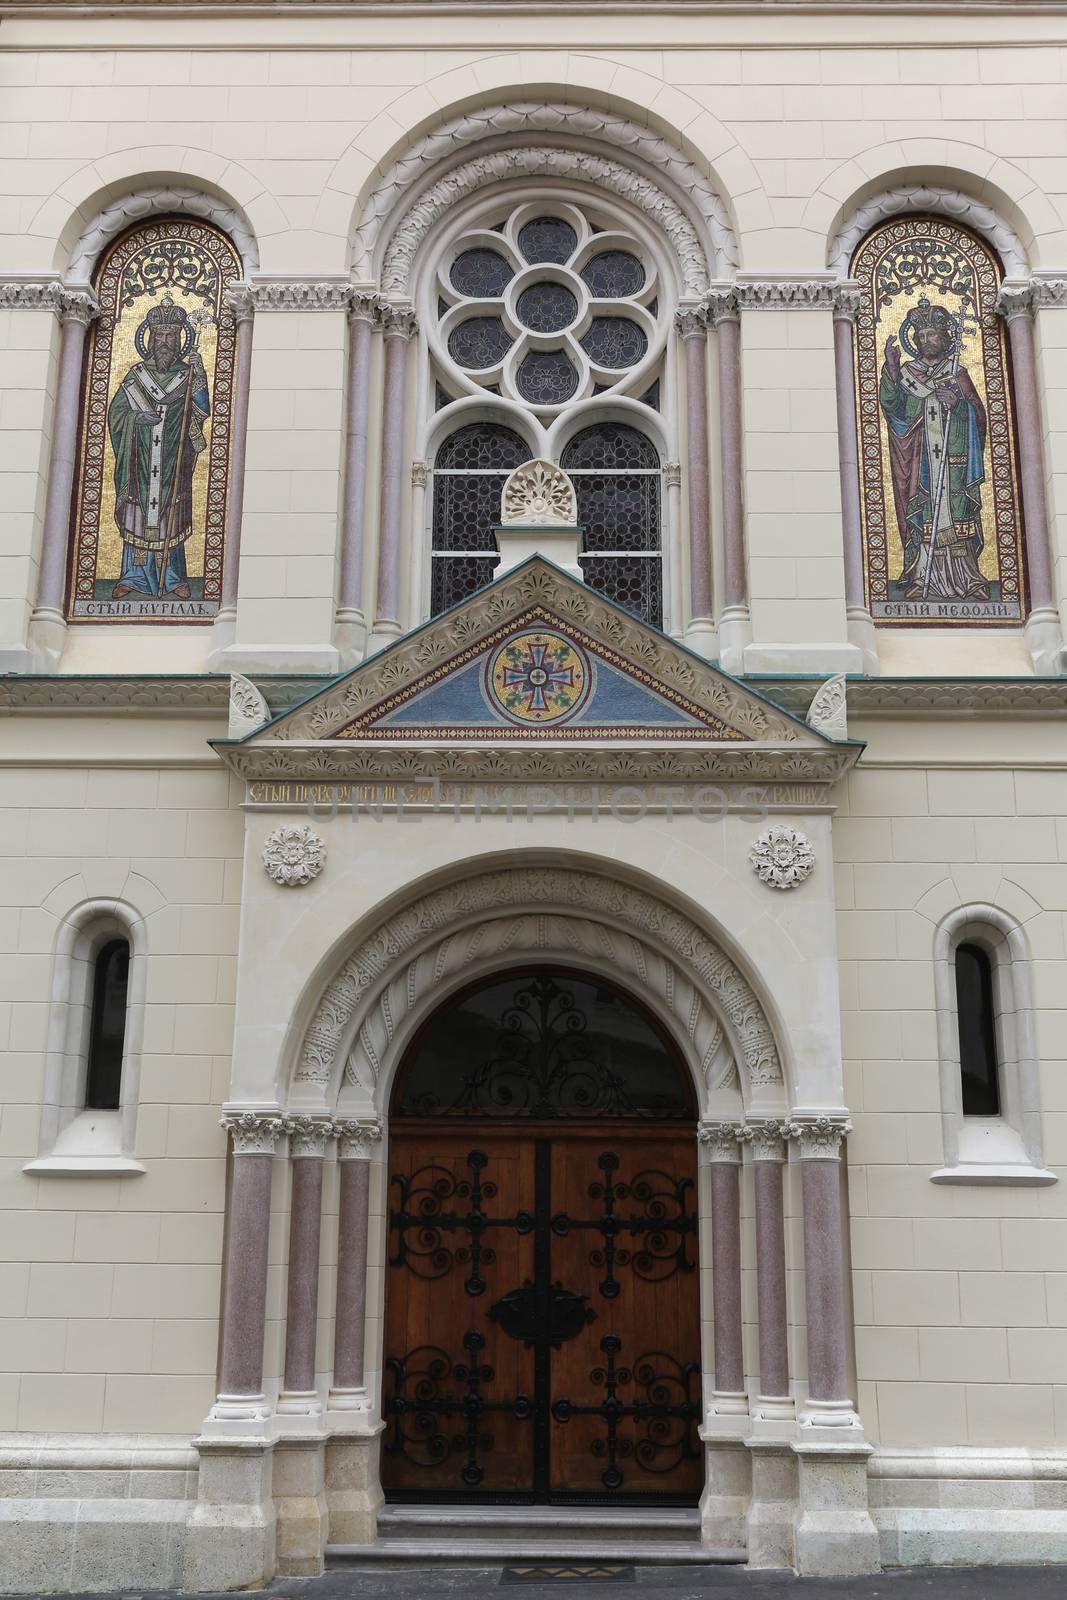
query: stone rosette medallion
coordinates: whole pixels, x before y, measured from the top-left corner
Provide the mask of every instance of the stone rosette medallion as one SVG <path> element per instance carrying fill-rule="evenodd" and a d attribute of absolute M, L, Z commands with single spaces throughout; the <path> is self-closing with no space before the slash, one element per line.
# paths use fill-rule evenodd
<path fill-rule="evenodd" d="M 808 878 L 815 866 L 815 853 L 810 841 L 805 834 L 789 826 L 777 825 L 768 829 L 757 838 L 752 847 L 749 858 L 752 868 L 762 882 L 781 890 L 794 888 Z"/>
<path fill-rule="evenodd" d="M 551 631 L 540 630 L 516 635 L 504 642 L 488 658 L 485 677 L 486 694 L 490 704 L 515 724 L 529 726 L 558 724 L 576 716 L 585 704 L 592 688 L 592 667 L 588 656 L 578 645 Z"/>
<path fill-rule="evenodd" d="M 277 829 L 265 839 L 262 855 L 264 867 L 269 877 L 282 887 L 298 887 L 310 883 L 322 872 L 326 859 L 326 847 L 322 838 L 307 825 L 288 824 Z"/>

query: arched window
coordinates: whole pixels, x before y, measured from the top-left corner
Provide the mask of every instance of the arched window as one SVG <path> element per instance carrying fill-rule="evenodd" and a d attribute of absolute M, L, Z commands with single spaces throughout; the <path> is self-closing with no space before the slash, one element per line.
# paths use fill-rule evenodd
<path fill-rule="evenodd" d="M 593 588 L 655 626 L 663 624 L 661 536 L 661 464 L 654 444 L 637 429 L 614 422 L 601 422 L 582 431 L 571 440 L 562 453 L 561 466 L 574 478 L 578 507 L 578 519 L 583 528 L 583 554 L 580 561 L 586 581 Z"/>
<path fill-rule="evenodd" d="M 490 582 L 499 557 L 492 529 L 500 521 L 503 484 L 511 471 L 530 457 L 529 447 L 516 432 L 496 423 L 480 422 L 461 427 L 442 442 L 433 465 L 433 520 L 431 582 L 431 611 L 434 616 Z"/>
<path fill-rule="evenodd" d="M 999 260 L 981 237 L 946 217 L 907 214 L 880 223 L 857 247 L 850 270 L 861 289 L 855 329 L 858 443 L 868 608 L 877 624 L 905 626 L 1018 626 L 1025 616 L 1022 526 L 1010 357 L 1004 322 L 995 309 L 1003 274 Z"/>
<path fill-rule="evenodd" d="M 129 942 L 123 938 L 107 941 L 96 955 L 87 1067 L 86 1108 L 100 1110 L 118 1110 L 120 1103 L 121 1073 L 125 1038 L 130 956 Z"/>
<path fill-rule="evenodd" d="M 1022 928 L 996 906 L 978 905 L 958 909 L 943 920 L 935 934 L 935 978 L 945 1166 L 931 1175 L 939 1183 L 1052 1183 L 1056 1179 L 1043 1165 L 1040 1099 L 1029 953 Z"/>
<path fill-rule="evenodd" d="M 208 221 L 185 214 L 140 223 L 108 246 L 92 279 L 102 308 L 88 339 L 72 522 L 67 607 L 70 622 L 192 623 L 210 621 L 220 607 L 233 404 L 235 323 L 224 297 L 226 287 L 241 276 L 241 260 L 229 239 Z"/>

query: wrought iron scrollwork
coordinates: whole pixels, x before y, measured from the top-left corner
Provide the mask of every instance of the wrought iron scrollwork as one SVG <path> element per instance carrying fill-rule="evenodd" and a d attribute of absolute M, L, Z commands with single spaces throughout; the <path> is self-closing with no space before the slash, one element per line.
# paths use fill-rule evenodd
<path fill-rule="evenodd" d="M 550 1407 L 556 1423 L 565 1424 L 577 1416 L 597 1416 L 605 1422 L 605 1436 L 592 1441 L 592 1453 L 608 1462 L 600 1478 L 606 1490 L 620 1490 L 626 1478 L 618 1462 L 631 1459 L 645 1472 L 667 1475 L 684 1461 L 695 1459 L 699 1453 L 694 1426 L 700 1415 L 700 1406 L 694 1398 L 694 1389 L 700 1378 L 697 1363 L 682 1363 L 663 1351 L 651 1351 L 639 1357 L 630 1368 L 617 1362 L 623 1343 L 616 1334 L 607 1334 L 599 1343 L 606 1362 L 590 1371 L 590 1381 L 605 1394 L 599 1404 L 581 1405 L 559 1396 Z M 620 1436 L 620 1423 L 632 1420 L 636 1423 L 639 1437 Z M 631 1401 L 620 1397 L 619 1391 L 634 1385 L 639 1392 Z"/>
<path fill-rule="evenodd" d="M 694 1185 L 690 1178 L 678 1179 L 656 1169 L 642 1170 L 629 1182 L 614 1181 L 621 1162 L 614 1152 L 603 1152 L 596 1163 L 604 1178 L 588 1186 L 590 1198 L 602 1201 L 602 1215 L 589 1219 L 576 1219 L 561 1211 L 552 1217 L 552 1231 L 561 1238 L 578 1231 L 598 1231 L 604 1242 L 589 1253 L 589 1263 L 604 1273 L 598 1288 L 605 1299 L 616 1299 L 621 1289 L 616 1269 L 628 1267 L 645 1282 L 661 1282 L 679 1271 L 692 1272 L 696 1265 L 688 1256 L 688 1238 L 696 1232 L 696 1218 L 686 1207 Z M 628 1199 L 638 1202 L 644 1210 L 624 1215 L 618 1210 L 618 1202 Z M 618 1242 L 623 1235 L 633 1241 L 632 1248 Z"/>
<path fill-rule="evenodd" d="M 454 1362 L 442 1347 L 426 1345 L 415 1348 L 402 1357 L 389 1357 L 385 1365 L 395 1387 L 384 1408 L 393 1427 L 385 1442 L 386 1453 L 401 1455 L 416 1467 L 433 1469 L 445 1463 L 451 1455 L 467 1455 L 460 1473 L 463 1483 L 473 1489 L 482 1483 L 485 1474 L 478 1458 L 492 1452 L 496 1441 L 483 1422 L 490 1413 L 505 1413 L 524 1421 L 532 1417 L 534 1406 L 530 1397 L 520 1394 L 508 1399 L 488 1399 L 482 1388 L 494 1382 L 494 1368 L 481 1359 L 486 1341 L 481 1333 L 471 1328 L 462 1338 L 467 1361 Z M 452 1418 L 461 1421 L 458 1431 L 448 1431 Z M 460 1388 L 446 1391 L 445 1386 L 452 1378 Z"/>
<path fill-rule="evenodd" d="M 390 1213 L 390 1229 L 396 1236 L 395 1249 L 389 1260 L 389 1266 L 404 1267 L 423 1279 L 432 1280 L 447 1276 L 455 1265 L 470 1266 L 464 1285 L 467 1294 L 477 1297 L 488 1287 L 482 1270 L 496 1262 L 495 1250 L 483 1241 L 486 1231 L 495 1228 L 511 1229 L 520 1234 L 532 1232 L 535 1218 L 524 1210 L 511 1217 L 492 1217 L 484 1210 L 485 1203 L 497 1196 L 497 1184 L 481 1177 L 489 1158 L 477 1149 L 466 1156 L 472 1178 L 457 1181 L 450 1172 L 434 1165 L 425 1166 L 410 1174 L 394 1174 L 392 1182 L 399 1192 L 399 1207 Z M 444 1209 L 450 1200 L 470 1200 L 469 1210 Z M 449 1247 L 444 1238 L 465 1233 L 468 1242 Z"/>

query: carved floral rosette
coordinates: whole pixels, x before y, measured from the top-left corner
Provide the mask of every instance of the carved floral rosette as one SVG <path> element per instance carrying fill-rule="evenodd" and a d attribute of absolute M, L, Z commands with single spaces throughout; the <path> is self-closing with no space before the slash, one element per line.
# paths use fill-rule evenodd
<path fill-rule="evenodd" d="M 273 881 L 283 887 L 296 887 L 308 884 L 322 872 L 326 859 L 326 846 L 321 837 L 306 824 L 286 824 L 273 831 L 264 842 L 262 857 L 266 872 Z"/>
<path fill-rule="evenodd" d="M 750 852 L 750 864 L 762 882 L 781 890 L 791 889 L 804 881 L 813 871 L 815 864 L 815 852 L 808 837 L 798 830 L 786 825 L 774 825 L 757 838 Z"/>

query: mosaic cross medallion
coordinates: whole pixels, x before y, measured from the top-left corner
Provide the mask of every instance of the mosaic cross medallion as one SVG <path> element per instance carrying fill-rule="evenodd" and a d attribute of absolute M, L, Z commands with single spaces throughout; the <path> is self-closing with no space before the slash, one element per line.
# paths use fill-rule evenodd
<path fill-rule="evenodd" d="M 506 641 L 489 657 L 486 670 L 486 691 L 491 704 L 512 722 L 525 725 L 549 725 L 571 719 L 586 702 L 591 688 L 591 666 L 583 650 L 560 635 L 548 630 L 519 634 Z"/>

